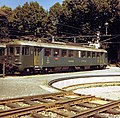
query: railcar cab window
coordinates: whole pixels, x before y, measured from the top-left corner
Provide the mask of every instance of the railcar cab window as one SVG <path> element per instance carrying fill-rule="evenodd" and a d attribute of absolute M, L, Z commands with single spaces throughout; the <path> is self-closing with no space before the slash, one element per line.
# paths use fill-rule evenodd
<path fill-rule="evenodd" d="M 22 50 L 22 55 L 29 55 L 29 51 L 30 53 L 29 48 L 30 47 L 23 47 Z"/>
<path fill-rule="evenodd" d="M 74 50 L 69 50 L 68 53 L 68 57 L 73 57 L 74 56 L 73 51 Z"/>
<path fill-rule="evenodd" d="M 62 54 L 61 55 L 62 57 L 66 57 L 67 55 L 67 50 L 62 50 L 61 52 Z"/>
<path fill-rule="evenodd" d="M 15 47 L 15 55 L 20 55 L 20 47 Z"/>
<path fill-rule="evenodd" d="M 59 49 L 54 49 L 53 51 L 54 57 L 60 56 L 59 55 Z"/>
<path fill-rule="evenodd" d="M 8 47 L 8 55 L 14 55 L 14 47 Z"/>
<path fill-rule="evenodd" d="M 4 55 L 4 49 L 1 49 L 0 47 L 0 56 L 3 55 Z"/>
<path fill-rule="evenodd" d="M 47 56 L 51 56 L 51 49 L 47 48 L 45 48 L 45 54 L 43 55 Z"/>

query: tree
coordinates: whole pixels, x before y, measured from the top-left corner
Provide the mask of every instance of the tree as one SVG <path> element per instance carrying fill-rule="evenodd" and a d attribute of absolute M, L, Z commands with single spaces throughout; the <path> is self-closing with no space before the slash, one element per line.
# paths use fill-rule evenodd
<path fill-rule="evenodd" d="M 70 35 L 76 35 L 85 34 L 89 33 L 90 29 L 89 31 L 90 26 L 87 15 L 89 14 L 89 0 L 65 0 L 62 5 L 63 9 L 63 11 L 60 18 L 61 18 L 60 21 L 61 21 L 63 25 L 62 30 L 67 36 L 67 34 Z"/>
<path fill-rule="evenodd" d="M 10 19 L 10 26 L 14 31 L 15 32 L 17 33 L 15 34 L 22 35 L 29 35 L 29 34 L 33 35 L 37 35 L 41 36 L 44 35 L 44 20 L 47 15 L 46 11 L 36 2 L 32 2 L 28 3 L 27 2 L 22 6 L 23 7 L 19 6 L 14 10 Z"/>
<path fill-rule="evenodd" d="M 91 0 L 91 2 L 94 6 L 95 10 L 94 8 L 95 13 L 91 14 L 92 17 L 90 18 L 92 18 L 91 23 L 92 25 L 93 23 L 92 27 L 93 26 L 91 30 L 97 30 L 99 26 L 102 28 L 101 31 L 101 33 L 105 34 L 105 24 L 107 21 L 110 25 L 111 24 L 114 22 L 116 15 L 115 10 L 114 12 L 115 7 L 114 4 L 115 0 Z"/>
<path fill-rule="evenodd" d="M 8 19 L 9 17 L 12 13 L 12 9 L 11 8 L 4 5 L 4 7 L 3 5 L 0 9 L 3 13 L 4 11 L 4 13 Z"/>
<path fill-rule="evenodd" d="M 2 6 L 0 9 L 0 38 L 8 38 L 9 33 L 8 26 L 8 21 L 10 14 L 11 16 L 12 9 L 6 6 Z"/>
<path fill-rule="evenodd" d="M 112 6 L 113 18 L 112 17 L 110 28 L 110 30 L 111 28 L 110 33 L 116 35 L 114 34 L 119 34 L 120 32 L 120 1 L 118 0 L 114 0 L 111 2 Z"/>
<path fill-rule="evenodd" d="M 62 7 L 58 2 L 56 3 L 51 7 L 50 8 L 50 9 L 47 16 L 46 21 L 46 32 L 48 36 L 52 36 L 59 35 L 59 28 L 60 16 L 62 11 Z"/>

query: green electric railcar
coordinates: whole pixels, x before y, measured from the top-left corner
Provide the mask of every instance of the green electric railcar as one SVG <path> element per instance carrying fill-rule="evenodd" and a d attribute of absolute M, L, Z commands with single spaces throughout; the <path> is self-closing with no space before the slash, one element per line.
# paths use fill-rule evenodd
<path fill-rule="evenodd" d="M 7 68 L 7 72 L 13 73 L 15 72 L 33 73 L 38 72 L 42 73 L 43 72 L 51 72 L 56 71 L 71 70 L 69 71 L 82 70 L 92 68 L 96 69 L 97 68 L 105 68 L 107 65 L 107 51 L 102 49 L 98 49 L 87 47 L 75 45 L 62 44 L 52 43 L 42 43 L 27 41 L 15 41 L 8 44 L 7 45 L 7 60 L 6 64 Z"/>

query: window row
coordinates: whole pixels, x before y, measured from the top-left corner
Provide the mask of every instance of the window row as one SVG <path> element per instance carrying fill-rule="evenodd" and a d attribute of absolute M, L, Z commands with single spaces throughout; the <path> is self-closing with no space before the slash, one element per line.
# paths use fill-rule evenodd
<path fill-rule="evenodd" d="M 75 57 L 79 58 L 77 57 L 81 58 L 79 57 L 86 58 L 93 58 L 102 56 L 103 54 L 102 52 L 98 52 L 86 51 L 69 50 L 63 49 L 55 49 L 45 48 L 44 52 L 44 56 L 48 56 L 61 57 L 59 56 L 64 57 Z M 8 47 L 7 50 L 7 54 L 10 55 L 21 55 L 19 54 L 25 55 L 29 55 L 30 53 L 30 48 L 28 47 Z M 39 48 L 34 48 L 34 55 L 37 55 L 35 56 L 39 55 L 39 53 L 41 49 Z M 0 55 L 2 55 L 2 51 L 0 51 L 1 53 Z"/>
<path fill-rule="evenodd" d="M 52 56 L 52 55 L 55 57 L 60 57 L 58 56 L 65 57 L 77 57 L 81 58 L 79 57 L 86 58 L 93 58 L 102 56 L 103 53 L 98 52 L 84 51 L 77 51 L 73 50 L 75 51 L 71 50 L 67 50 L 61 49 L 63 50 L 58 49 L 54 49 L 46 48 L 45 51 L 44 55 L 47 56 Z M 53 51 L 53 54 L 52 53 Z"/>
<path fill-rule="evenodd" d="M 20 55 L 20 51 L 21 53 L 20 48 L 21 47 L 8 47 L 7 50 L 7 54 L 10 55 Z M 29 51 L 30 53 L 29 48 L 29 47 L 22 47 L 22 55 L 29 55 Z"/>
<path fill-rule="evenodd" d="M 8 47 L 7 50 L 7 54 L 10 55 L 21 55 L 19 54 L 25 55 L 29 55 L 30 54 L 30 50 L 29 47 L 20 47 L 22 48 L 18 47 Z M 37 57 L 38 54 L 39 56 L 40 48 L 34 48 L 34 53 Z"/>
<path fill-rule="evenodd" d="M 0 48 L 0 56 L 4 55 L 5 54 L 4 49 Z"/>

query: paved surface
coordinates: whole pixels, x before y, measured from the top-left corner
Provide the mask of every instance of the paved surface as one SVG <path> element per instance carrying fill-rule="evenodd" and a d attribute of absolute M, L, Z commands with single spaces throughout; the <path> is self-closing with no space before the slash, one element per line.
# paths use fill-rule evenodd
<path fill-rule="evenodd" d="M 104 70 L 87 71 L 76 72 L 72 73 L 62 73 L 54 74 L 38 75 L 27 76 L 21 77 L 23 76 L 17 77 L 10 77 L 8 76 L 4 78 L 0 77 L 0 99 L 2 99 L 18 97 L 32 95 L 45 94 L 53 92 L 58 92 L 58 90 L 56 90 L 48 86 L 48 82 L 52 80 L 65 77 L 69 77 L 74 76 L 72 77 L 79 76 L 88 76 L 93 75 L 91 76 L 96 75 L 120 75 L 120 68 L 114 67 L 110 67 Z"/>

